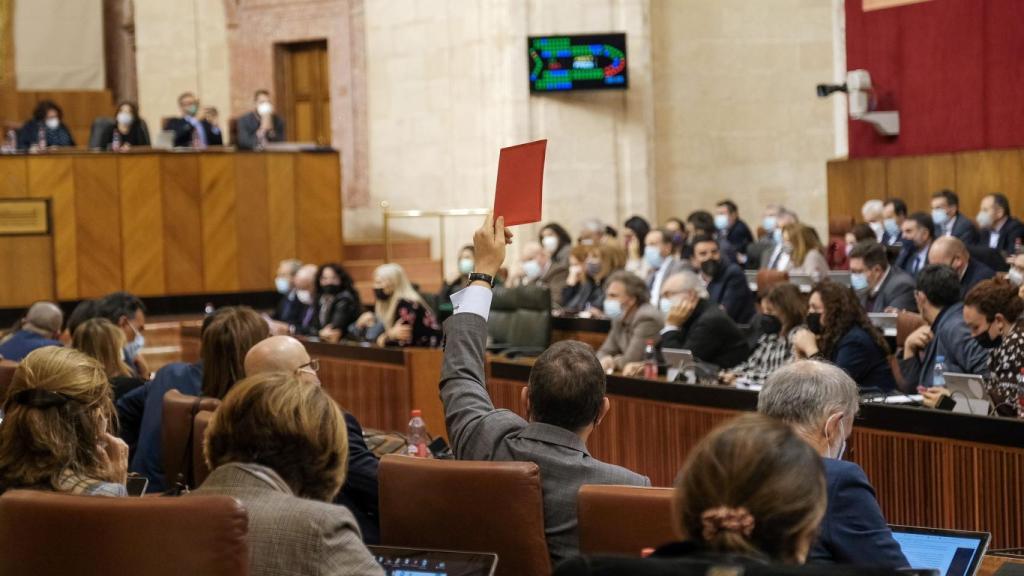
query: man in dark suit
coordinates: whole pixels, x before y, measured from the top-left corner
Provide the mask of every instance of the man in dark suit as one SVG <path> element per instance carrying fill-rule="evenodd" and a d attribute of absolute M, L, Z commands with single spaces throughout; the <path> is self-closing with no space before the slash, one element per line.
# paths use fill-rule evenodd
<path fill-rule="evenodd" d="M 1011 215 L 1009 202 L 1006 196 L 1000 193 L 986 195 L 982 200 L 978 217 L 978 222 L 981 228 L 979 245 L 1000 251 L 1005 256 L 1016 255 L 1018 243 L 1024 241 L 1024 224 Z"/>
<path fill-rule="evenodd" d="M 686 271 L 674 275 L 665 282 L 662 292 L 663 309 L 666 313 L 666 321 L 658 343 L 658 349 L 689 349 L 697 360 L 715 365 L 722 369 L 728 369 L 746 360 L 750 353 L 749 345 L 735 322 L 718 307 L 707 299 L 707 293 L 697 275 L 692 272 Z"/>
<path fill-rule="evenodd" d="M 902 225 L 908 215 L 908 210 L 906 204 L 902 199 L 896 198 L 891 198 L 886 200 L 883 206 L 883 223 L 884 231 L 882 243 L 888 246 L 898 246 L 902 241 Z"/>
<path fill-rule="evenodd" d="M 842 460 L 859 408 L 859 391 L 856 383 L 842 370 L 828 363 L 813 361 L 799 361 L 780 368 L 769 377 L 759 395 L 758 412 L 786 422 L 823 456 L 828 498 L 826 514 L 820 526 L 818 536 L 808 555 L 808 563 L 831 563 L 894 568 L 906 568 L 910 565 L 892 534 L 877 502 L 874 491 L 864 472 L 857 464 Z"/>
<path fill-rule="evenodd" d="M 746 254 L 748 245 L 754 241 L 754 236 L 746 223 L 738 217 L 738 206 L 729 199 L 718 202 L 715 209 L 714 218 L 715 227 L 722 240 L 726 240 L 741 256 Z"/>
<path fill-rule="evenodd" d="M 301 261 L 292 258 L 280 261 L 275 278 L 275 289 L 282 296 L 271 318 L 275 320 L 289 323 L 294 314 L 295 307 L 299 304 L 294 282 L 295 277 L 302 265 Z"/>
<path fill-rule="evenodd" d="M 256 91 L 254 95 L 254 109 L 237 120 L 237 145 L 239 149 L 248 150 L 258 150 L 264 148 L 268 142 L 281 142 L 286 139 L 284 123 L 280 116 L 274 113 L 274 109 L 268 90 L 261 89 Z"/>
<path fill-rule="evenodd" d="M 857 292 L 861 302 L 867 312 L 883 312 L 890 308 L 901 310 L 917 311 L 914 295 L 915 283 L 913 277 L 900 269 L 889 265 L 886 249 L 882 244 L 869 240 L 856 244 L 851 251 L 849 257 L 849 264 L 851 275 L 851 284 Z"/>
<path fill-rule="evenodd" d="M 972 259 L 970 254 L 963 242 L 954 237 L 948 236 L 936 239 L 928 256 L 928 264 L 940 264 L 948 266 L 956 272 L 960 282 L 962 299 L 977 283 L 995 276 L 995 271 L 977 259 Z"/>
<path fill-rule="evenodd" d="M 958 238 L 966 244 L 978 244 L 978 230 L 974 223 L 967 217 L 959 213 L 959 197 L 949 189 L 944 189 L 932 195 L 931 202 L 932 216 L 935 226 L 935 237 L 952 236 Z"/>
<path fill-rule="evenodd" d="M 928 257 L 934 237 L 935 226 L 930 216 L 922 212 L 917 212 L 907 217 L 902 226 L 902 248 L 894 263 L 895 267 L 903 270 L 912 276 L 916 276 L 918 272 L 926 266 Z"/>
<path fill-rule="evenodd" d="M 691 262 L 694 269 L 699 271 L 707 286 L 710 301 L 718 304 L 736 323 L 749 323 L 754 314 L 754 296 L 750 289 L 744 272 L 738 265 L 729 263 L 722 259 L 717 240 L 708 236 L 700 236 L 694 239 Z"/>
<path fill-rule="evenodd" d="M 215 109 L 208 109 L 206 114 L 199 116 L 199 101 L 193 93 L 185 92 L 179 96 L 178 102 L 182 117 L 168 119 L 164 126 L 164 130 L 174 131 L 174 147 L 205 148 L 209 146 L 220 146 L 224 144 L 221 132 L 215 123 L 216 116 Z"/>

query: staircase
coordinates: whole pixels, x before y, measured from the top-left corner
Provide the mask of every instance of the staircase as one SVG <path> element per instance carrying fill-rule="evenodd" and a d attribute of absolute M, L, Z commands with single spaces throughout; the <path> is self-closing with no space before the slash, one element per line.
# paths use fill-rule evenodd
<path fill-rule="evenodd" d="M 416 238 L 392 239 L 391 261 L 402 266 L 412 283 L 419 287 L 420 292 L 430 294 L 440 292 L 443 280 L 441 262 L 431 258 L 431 243 L 429 239 Z M 345 258 L 343 265 L 352 277 L 354 281 L 361 300 L 365 304 L 372 304 L 375 300 L 373 293 L 373 274 L 375 269 L 385 261 L 385 247 L 382 240 L 355 240 L 346 242 L 344 250 Z"/>

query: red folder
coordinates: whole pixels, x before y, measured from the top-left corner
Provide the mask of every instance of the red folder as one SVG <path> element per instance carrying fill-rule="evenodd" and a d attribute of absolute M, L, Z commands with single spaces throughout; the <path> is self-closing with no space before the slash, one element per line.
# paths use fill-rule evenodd
<path fill-rule="evenodd" d="M 499 160 L 494 207 L 494 219 L 503 216 L 505 227 L 541 221 L 543 175 L 547 140 L 540 140 L 501 149 Z"/>

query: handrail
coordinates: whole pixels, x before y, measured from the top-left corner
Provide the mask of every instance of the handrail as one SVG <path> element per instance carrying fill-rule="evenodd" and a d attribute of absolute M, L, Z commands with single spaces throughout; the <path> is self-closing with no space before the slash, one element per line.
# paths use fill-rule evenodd
<path fill-rule="evenodd" d="M 484 216 L 490 213 L 489 208 L 433 210 L 391 210 L 389 202 L 383 200 L 380 204 L 383 217 L 383 229 L 385 253 L 385 263 L 391 262 L 392 252 L 390 221 L 396 219 L 437 218 L 439 223 L 439 232 L 442 275 L 444 274 L 445 264 L 447 256 L 446 246 L 445 223 L 446 218 L 455 217 Z"/>

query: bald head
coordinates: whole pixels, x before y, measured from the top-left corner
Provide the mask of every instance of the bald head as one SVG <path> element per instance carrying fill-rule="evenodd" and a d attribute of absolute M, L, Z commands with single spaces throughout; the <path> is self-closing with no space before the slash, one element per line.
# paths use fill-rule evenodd
<path fill-rule="evenodd" d="M 934 241 L 928 255 L 928 263 L 945 265 L 951 267 L 957 272 L 962 274 L 969 262 L 970 258 L 970 254 L 963 242 L 958 238 L 951 236 L 943 236 Z"/>
<path fill-rule="evenodd" d="M 25 328 L 46 336 L 52 336 L 60 332 L 63 322 L 63 314 L 60 308 L 55 304 L 51 302 L 37 302 L 30 307 L 25 319 Z"/>
<path fill-rule="evenodd" d="M 293 372 L 311 361 L 310 356 L 301 342 L 291 336 L 273 336 L 259 342 L 250 349 L 245 358 L 244 368 L 246 377 L 269 372 Z M 305 371 L 302 376 L 306 376 Z"/>

